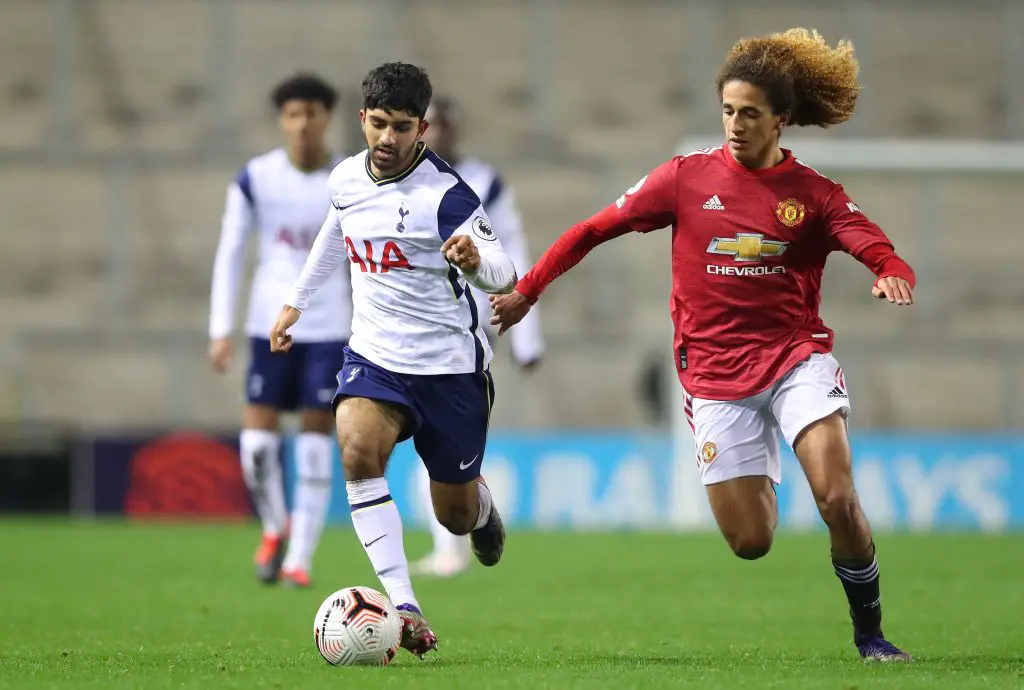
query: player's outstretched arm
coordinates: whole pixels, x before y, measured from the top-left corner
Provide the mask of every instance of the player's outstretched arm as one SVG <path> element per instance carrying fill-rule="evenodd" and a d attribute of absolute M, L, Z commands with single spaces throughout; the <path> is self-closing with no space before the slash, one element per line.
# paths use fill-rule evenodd
<path fill-rule="evenodd" d="M 620 220 L 616 207 L 609 207 L 587 220 L 578 224 L 562 235 L 544 254 L 533 268 L 516 285 L 514 291 L 507 295 L 491 297 L 492 313 L 491 324 L 497 326 L 499 336 L 516 324 L 523 320 L 548 284 L 580 262 L 593 248 L 604 242 L 627 233 L 632 229 Z"/>
<path fill-rule="evenodd" d="M 288 329 L 297 322 L 302 310 L 307 307 L 312 297 L 328 280 L 343 260 L 347 260 L 347 253 L 337 211 L 332 206 L 319 232 L 299 277 L 293 286 L 290 294 L 278 317 L 270 335 L 271 351 L 287 351 L 291 346 L 291 337 L 288 333 Z"/>
<path fill-rule="evenodd" d="M 312 297 L 327 281 L 343 260 L 347 260 L 347 253 L 337 211 L 332 207 L 317 236 L 298 279 L 293 286 L 286 304 L 300 311 L 304 310 Z"/>
<path fill-rule="evenodd" d="M 249 200 L 236 181 L 229 186 L 221 226 L 221 232 L 214 262 L 211 285 L 211 301 L 209 325 L 209 356 L 215 372 L 222 373 L 227 370 L 233 357 L 233 347 L 230 337 L 232 332 L 238 292 L 244 270 L 245 245 L 252 227 L 253 214 Z"/>
<path fill-rule="evenodd" d="M 491 324 L 497 326 L 499 336 L 523 319 L 548 285 L 581 261 L 595 247 L 602 243 L 630 232 L 648 232 L 669 226 L 676 221 L 676 203 L 677 177 L 684 158 L 676 157 L 660 165 L 626 191 L 616 202 L 584 221 L 572 227 L 553 243 L 528 273 L 517 283 L 515 291 L 506 296 L 491 298 L 492 312 Z"/>
<path fill-rule="evenodd" d="M 914 299 L 915 274 L 910 265 L 897 255 L 891 242 L 882 229 L 866 217 L 860 209 L 846 194 L 840 186 L 825 201 L 825 220 L 831 241 L 870 269 L 876 277 L 870 293 L 877 299 L 884 299 L 898 306 L 910 306 Z"/>

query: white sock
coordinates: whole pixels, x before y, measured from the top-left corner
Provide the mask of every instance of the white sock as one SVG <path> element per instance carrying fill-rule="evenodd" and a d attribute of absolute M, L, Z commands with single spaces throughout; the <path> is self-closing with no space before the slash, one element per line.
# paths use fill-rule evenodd
<path fill-rule="evenodd" d="M 489 519 L 493 504 L 492 496 L 489 489 L 483 481 L 477 481 L 477 485 L 479 501 L 479 509 L 477 521 L 474 530 L 479 529 L 486 525 Z"/>
<path fill-rule="evenodd" d="M 280 460 L 280 436 L 276 432 L 258 429 L 243 429 L 240 435 L 240 452 L 244 479 L 250 491 L 262 524 L 264 535 L 281 536 L 284 532 L 287 520 L 287 510 L 284 491 L 283 476 Z"/>
<path fill-rule="evenodd" d="M 332 441 L 329 435 L 302 431 L 295 440 L 296 485 L 288 550 L 283 565 L 284 569 L 299 569 L 309 572 L 312 566 L 312 560 L 322 533 L 330 503 L 332 464 Z"/>
<path fill-rule="evenodd" d="M 434 516 L 433 506 L 430 488 L 430 479 L 425 467 L 421 464 L 418 470 L 418 476 L 421 492 L 421 497 L 427 509 L 429 529 L 433 540 L 433 556 L 437 556 L 458 559 L 469 559 L 470 545 L 468 536 L 451 534 Z"/>
<path fill-rule="evenodd" d="M 411 604 L 420 609 L 412 589 L 404 546 L 401 517 L 389 491 L 387 481 L 384 477 L 346 482 L 347 495 L 352 512 L 352 520 L 357 536 L 362 544 L 380 581 L 394 605 Z"/>

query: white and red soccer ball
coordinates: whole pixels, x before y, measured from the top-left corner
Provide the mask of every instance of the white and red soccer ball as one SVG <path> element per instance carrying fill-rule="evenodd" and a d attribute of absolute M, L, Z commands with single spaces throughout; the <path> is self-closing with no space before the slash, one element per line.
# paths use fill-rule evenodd
<path fill-rule="evenodd" d="M 391 662 L 399 649 L 404 622 L 399 612 L 385 595 L 371 588 L 358 586 L 344 588 L 330 595 L 320 606 L 314 621 L 314 641 L 321 656 L 329 663 L 336 666 L 365 665 L 385 666 Z"/>

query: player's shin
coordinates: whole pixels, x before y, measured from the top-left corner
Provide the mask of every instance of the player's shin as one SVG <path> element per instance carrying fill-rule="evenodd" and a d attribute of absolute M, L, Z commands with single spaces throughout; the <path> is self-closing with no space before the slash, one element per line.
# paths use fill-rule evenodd
<path fill-rule="evenodd" d="M 332 438 L 322 433 L 301 432 L 296 439 L 295 454 L 297 479 L 288 552 L 283 566 L 286 571 L 296 569 L 309 573 L 313 557 L 322 533 L 330 502 L 332 463 Z"/>
<path fill-rule="evenodd" d="M 867 519 L 853 491 L 839 491 L 824 494 L 833 498 L 818 499 L 820 513 L 829 527 L 833 568 L 846 593 L 856 636 L 860 638 L 880 635 L 881 609 L 878 565 L 875 556 L 875 549 Z"/>
<path fill-rule="evenodd" d="M 500 515 L 494 506 L 490 490 L 480 477 L 477 482 L 478 506 L 478 512 L 475 526 L 470 534 L 471 548 L 478 561 L 483 565 L 488 567 L 495 565 L 500 561 L 504 548 L 506 534 Z"/>
<path fill-rule="evenodd" d="M 483 528 L 488 522 L 491 516 L 493 501 L 491 493 L 485 482 L 481 479 L 477 483 L 477 487 L 479 502 L 479 510 L 476 523 L 473 529 L 476 530 Z"/>
<path fill-rule="evenodd" d="M 420 608 L 412 589 L 404 546 L 402 522 L 397 507 L 391 497 L 386 478 L 346 481 L 347 494 L 352 513 L 352 521 L 357 536 L 360 540 L 379 579 L 393 603 L 397 606 L 408 604 Z"/>
<path fill-rule="evenodd" d="M 869 555 L 858 558 L 842 558 L 833 553 L 832 559 L 835 573 L 842 584 L 848 600 L 856 636 L 860 638 L 875 636 L 880 634 L 882 613 L 880 595 L 879 570 L 872 541 Z"/>
<path fill-rule="evenodd" d="M 242 463 L 243 475 L 262 523 L 264 535 L 276 537 L 283 535 L 287 520 L 287 512 L 279 453 L 280 449 L 280 436 L 276 432 L 260 429 L 244 429 L 240 436 L 240 452 Z"/>

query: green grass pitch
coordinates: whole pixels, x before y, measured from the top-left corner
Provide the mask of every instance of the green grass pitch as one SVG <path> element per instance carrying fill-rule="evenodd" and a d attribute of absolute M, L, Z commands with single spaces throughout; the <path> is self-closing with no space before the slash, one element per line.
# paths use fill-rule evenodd
<path fill-rule="evenodd" d="M 803 688 L 846 690 L 876 688 L 1023 688 L 1024 676 L 1024 535 L 878 535 L 887 634 L 917 657 L 911 666 L 864 665 L 852 646 L 842 589 L 831 571 L 825 535 L 779 535 L 774 551 L 762 562 L 742 562 L 731 555 L 718 535 L 510 533 L 504 561 L 493 569 L 476 568 L 456 580 L 417 580 L 417 592 L 440 639 L 440 652 L 423 663 L 403 651 L 393 665 L 385 669 L 332 668 L 321 660 L 312 642 L 311 623 L 318 604 L 333 590 L 356 583 L 379 587 L 353 534 L 345 529 L 330 529 L 324 537 L 311 592 L 260 587 L 251 576 L 250 556 L 258 534 L 254 526 L 155 525 L 8 520 L 0 524 L 0 688 L 198 688 L 468 688 L 570 689 L 575 688 Z M 425 534 L 407 534 L 406 548 L 414 558 L 427 546 Z"/>

